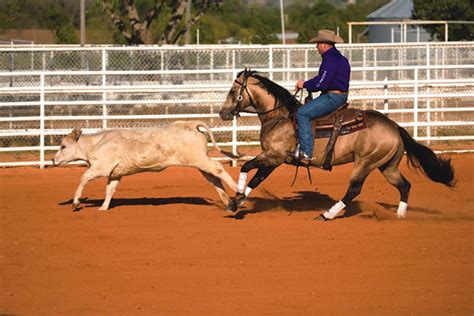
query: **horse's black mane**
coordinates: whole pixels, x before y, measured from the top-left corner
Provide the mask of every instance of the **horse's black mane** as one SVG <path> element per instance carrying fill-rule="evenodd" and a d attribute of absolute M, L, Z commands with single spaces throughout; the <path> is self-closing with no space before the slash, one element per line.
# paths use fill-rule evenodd
<path fill-rule="evenodd" d="M 278 102 L 283 105 L 292 113 L 298 108 L 301 104 L 289 91 L 269 79 L 258 74 L 257 71 L 249 71 L 249 75 L 255 78 L 260 81 L 261 86 L 266 90 L 272 95 L 273 95 Z M 237 76 L 239 77 L 244 71 L 243 71 Z"/>

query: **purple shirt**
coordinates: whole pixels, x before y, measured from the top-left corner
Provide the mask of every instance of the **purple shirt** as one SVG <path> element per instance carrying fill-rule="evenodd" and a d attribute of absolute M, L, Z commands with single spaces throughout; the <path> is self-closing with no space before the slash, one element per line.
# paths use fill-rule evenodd
<path fill-rule="evenodd" d="M 329 50 L 322 54 L 322 62 L 320 66 L 318 75 L 304 83 L 304 88 L 311 92 L 320 91 L 338 90 L 346 92 L 349 90 L 350 70 L 350 65 L 348 60 L 334 47 L 329 49 Z"/>

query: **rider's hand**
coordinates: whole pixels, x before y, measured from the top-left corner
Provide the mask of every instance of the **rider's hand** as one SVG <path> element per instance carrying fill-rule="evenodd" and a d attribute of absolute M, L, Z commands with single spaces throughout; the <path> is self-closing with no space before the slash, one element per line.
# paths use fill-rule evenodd
<path fill-rule="evenodd" d="M 300 79 L 300 80 L 297 81 L 295 85 L 295 90 L 303 89 L 304 87 L 304 83 L 305 81 Z"/>

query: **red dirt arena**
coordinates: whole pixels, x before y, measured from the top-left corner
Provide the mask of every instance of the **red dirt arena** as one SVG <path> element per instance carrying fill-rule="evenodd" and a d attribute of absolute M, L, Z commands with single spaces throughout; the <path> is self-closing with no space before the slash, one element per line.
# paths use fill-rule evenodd
<path fill-rule="evenodd" d="M 378 170 L 370 175 L 361 194 L 347 210 L 345 216 L 330 222 L 317 222 L 312 219 L 340 198 L 345 191 L 352 165 L 337 167 L 331 172 L 312 170 L 313 185 L 309 184 L 305 171 L 301 169 L 296 184 L 291 188 L 294 167 L 281 166 L 254 192 L 246 207 L 235 215 L 222 210 L 217 194 L 197 170 L 175 167 L 160 173 L 146 173 L 125 177 L 117 189 L 109 211 L 97 211 L 104 197 L 105 179 L 96 180 L 86 187 L 83 196 L 87 197 L 80 212 L 71 212 L 71 198 L 85 168 L 76 166 L 41 170 L 36 167 L 0 168 L 0 212 L 1 216 L 0 269 L 0 313 L 26 315 L 474 315 L 474 185 L 474 154 L 451 154 L 459 185 L 454 190 L 432 182 L 408 169 L 404 159 L 400 169 L 412 184 L 407 218 L 400 221 L 396 217 L 399 196 L 397 190 L 388 184 Z M 239 168 L 226 167 L 236 180 Z"/>

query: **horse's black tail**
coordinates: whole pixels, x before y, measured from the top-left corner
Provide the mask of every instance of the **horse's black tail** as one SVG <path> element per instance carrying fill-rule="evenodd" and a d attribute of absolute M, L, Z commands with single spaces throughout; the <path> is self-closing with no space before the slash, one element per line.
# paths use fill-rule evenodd
<path fill-rule="evenodd" d="M 408 158 L 408 162 L 414 167 L 419 169 L 430 179 L 435 182 L 441 183 L 450 187 L 454 187 L 456 183 L 453 166 L 452 166 L 450 158 L 443 158 L 438 156 L 429 148 L 415 141 L 406 130 L 399 126 L 398 127 L 399 131 L 403 141 Z"/>

